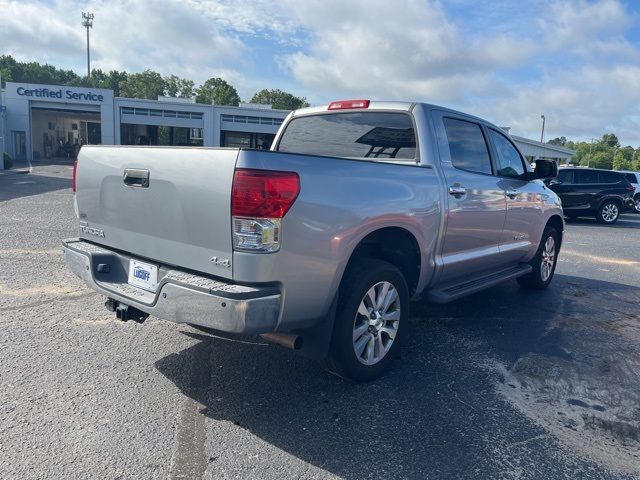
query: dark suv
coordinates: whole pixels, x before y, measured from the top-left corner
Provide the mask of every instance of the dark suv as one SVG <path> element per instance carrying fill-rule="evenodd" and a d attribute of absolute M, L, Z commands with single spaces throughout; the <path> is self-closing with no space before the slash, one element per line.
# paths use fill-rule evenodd
<path fill-rule="evenodd" d="M 621 213 L 634 211 L 633 196 L 635 189 L 622 173 L 608 170 L 581 168 L 561 168 L 557 178 L 547 181 L 548 186 L 561 198 L 565 217 L 574 218 L 580 216 L 594 216 L 600 223 L 611 224 L 617 221 Z"/>

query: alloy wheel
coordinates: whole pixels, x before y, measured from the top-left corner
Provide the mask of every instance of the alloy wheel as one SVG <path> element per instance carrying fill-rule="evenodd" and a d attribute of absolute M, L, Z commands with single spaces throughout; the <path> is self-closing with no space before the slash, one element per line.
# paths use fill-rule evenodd
<path fill-rule="evenodd" d="M 353 346 L 356 356 L 360 362 L 366 365 L 374 365 L 381 361 L 389 351 L 397 335 L 400 318 L 400 298 L 394 285 L 387 281 L 383 281 L 375 284 L 366 292 L 359 305 L 353 324 Z"/>
<path fill-rule="evenodd" d="M 602 214 L 601 212 L 602 217 L 605 222 L 610 223 L 616 220 L 619 214 L 619 210 L 617 206 L 613 203 L 607 203 L 602 209 Z"/>
<path fill-rule="evenodd" d="M 540 269 L 541 277 L 542 281 L 545 282 L 549 279 L 553 271 L 554 264 L 555 260 L 555 242 L 554 237 L 550 235 L 545 242 L 542 254 Z"/>

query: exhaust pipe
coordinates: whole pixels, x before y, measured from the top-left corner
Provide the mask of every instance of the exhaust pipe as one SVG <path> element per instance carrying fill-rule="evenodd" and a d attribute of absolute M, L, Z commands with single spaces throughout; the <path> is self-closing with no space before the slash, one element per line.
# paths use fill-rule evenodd
<path fill-rule="evenodd" d="M 287 333 L 265 333 L 260 335 L 261 338 L 272 343 L 277 344 L 286 348 L 293 350 L 299 350 L 302 348 L 303 338 L 299 335 Z"/>

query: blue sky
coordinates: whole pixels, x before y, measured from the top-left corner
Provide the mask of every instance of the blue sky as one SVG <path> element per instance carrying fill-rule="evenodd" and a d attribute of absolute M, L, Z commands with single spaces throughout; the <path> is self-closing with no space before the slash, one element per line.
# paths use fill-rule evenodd
<path fill-rule="evenodd" d="M 0 52 L 11 54 L 21 60 L 35 60 L 84 72 L 84 33 L 80 24 L 83 9 L 95 12 L 95 26 L 91 33 L 93 67 L 141 71 L 149 67 L 166 75 L 174 73 L 201 82 L 212 76 L 221 76 L 234 85 L 245 100 L 260 88 L 279 88 L 306 97 L 314 105 L 342 98 L 404 99 L 430 102 L 460 109 L 511 127 L 514 134 L 539 138 L 540 115 L 545 113 L 547 138 L 562 135 L 576 139 L 588 139 L 613 130 L 624 144 L 640 145 L 640 2 L 609 0 L 523 1 L 423 0 L 196 0 L 123 0 L 97 1 L 53 0 L 46 2 L 26 0 L 0 0 Z"/>

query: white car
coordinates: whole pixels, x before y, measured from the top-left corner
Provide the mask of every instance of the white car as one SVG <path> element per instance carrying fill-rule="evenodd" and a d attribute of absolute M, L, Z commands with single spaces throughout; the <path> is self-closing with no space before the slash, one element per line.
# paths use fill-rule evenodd
<path fill-rule="evenodd" d="M 628 171 L 621 171 L 625 176 L 630 183 L 635 187 L 634 199 L 635 205 L 635 213 L 640 213 L 640 172 Z"/>

